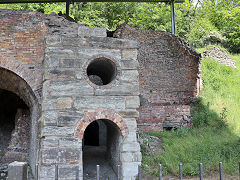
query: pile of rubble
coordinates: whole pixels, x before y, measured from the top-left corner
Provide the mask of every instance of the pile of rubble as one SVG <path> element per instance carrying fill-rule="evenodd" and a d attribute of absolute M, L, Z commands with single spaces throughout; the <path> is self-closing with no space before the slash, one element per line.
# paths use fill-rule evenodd
<path fill-rule="evenodd" d="M 226 50 L 222 49 L 218 47 L 212 46 L 208 46 L 206 50 L 206 51 L 203 52 L 203 57 L 208 57 L 206 58 L 214 59 L 221 64 L 232 67 L 232 68 L 236 68 L 235 61 L 232 59 L 231 58 Z"/>

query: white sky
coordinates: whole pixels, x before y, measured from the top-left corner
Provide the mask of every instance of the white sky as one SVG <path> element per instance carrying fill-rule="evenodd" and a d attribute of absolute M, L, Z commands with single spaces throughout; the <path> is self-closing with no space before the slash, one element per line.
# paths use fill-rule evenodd
<path fill-rule="evenodd" d="M 194 6 L 195 6 L 198 0 L 193 0 Z M 199 1 L 201 2 L 202 0 Z"/>

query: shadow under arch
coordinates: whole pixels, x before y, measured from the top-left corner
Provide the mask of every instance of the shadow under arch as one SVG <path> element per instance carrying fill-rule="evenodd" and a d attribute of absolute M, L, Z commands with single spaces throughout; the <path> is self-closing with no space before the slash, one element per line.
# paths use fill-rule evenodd
<path fill-rule="evenodd" d="M 123 139 L 120 128 L 113 121 L 106 119 L 98 119 L 91 122 L 86 128 L 84 132 L 82 149 L 83 151 L 83 178 L 87 180 L 88 179 L 95 178 L 96 174 L 96 165 L 100 165 L 100 179 L 117 179 L 117 169 L 118 165 L 121 165 L 120 154 L 120 150 Z"/>
<path fill-rule="evenodd" d="M 9 93 L 14 94 L 22 101 L 23 101 L 29 110 L 29 116 L 30 124 L 29 122 L 30 136 L 28 154 L 28 155 L 27 159 L 23 159 L 28 161 L 34 173 L 35 164 L 38 156 L 37 150 L 38 148 L 38 140 L 37 136 L 38 132 L 38 119 L 40 115 L 40 105 L 33 91 L 27 82 L 19 76 L 14 72 L 1 67 L 0 68 L 0 92 L 4 93 L 9 92 Z M 17 118 L 21 119 L 20 115 L 26 115 L 26 113 L 19 113 L 19 117 L 16 113 L 16 117 Z M 5 161 L 11 161 L 15 160 L 13 156 L 8 160 L 6 157 Z M 15 124 L 16 126 L 16 119 L 15 120 Z M 15 131 L 17 127 L 15 126 Z"/>

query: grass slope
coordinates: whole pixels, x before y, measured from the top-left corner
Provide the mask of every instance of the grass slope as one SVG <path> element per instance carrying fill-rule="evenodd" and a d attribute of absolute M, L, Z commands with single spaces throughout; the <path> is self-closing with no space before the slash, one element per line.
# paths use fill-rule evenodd
<path fill-rule="evenodd" d="M 218 170 L 218 163 L 222 160 L 224 173 L 229 174 L 236 174 L 238 171 L 238 163 L 240 159 L 240 77 L 240 55 L 232 55 L 232 58 L 236 60 L 237 68 L 233 70 L 229 67 L 218 64 L 215 60 L 205 59 L 202 60 L 202 75 L 204 84 L 204 88 L 199 97 L 197 102 L 192 105 L 193 117 L 193 127 L 189 128 L 184 128 L 182 127 L 177 130 L 158 132 L 148 132 L 152 135 L 161 138 L 163 142 L 164 151 L 160 152 L 157 156 L 150 155 L 146 148 L 142 148 L 143 160 L 143 167 L 148 173 L 157 175 L 158 171 L 158 165 L 160 162 L 163 166 L 163 174 L 177 175 L 179 170 L 178 166 L 180 162 L 183 163 L 183 171 L 184 175 L 195 175 L 199 174 L 199 163 L 202 162 L 204 167 L 204 174 L 215 174 Z"/>

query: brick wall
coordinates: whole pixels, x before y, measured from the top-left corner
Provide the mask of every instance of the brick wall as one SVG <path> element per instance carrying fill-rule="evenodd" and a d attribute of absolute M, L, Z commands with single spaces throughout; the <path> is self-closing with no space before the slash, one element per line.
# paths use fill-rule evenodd
<path fill-rule="evenodd" d="M 31 11 L 11 10 L 0 9 L 0 47 L 0 67 L 5 68 L 17 74 L 29 84 L 37 98 L 40 99 L 41 94 L 42 78 L 42 64 L 44 56 L 44 41 L 46 33 L 46 29 L 44 25 L 43 20 L 42 14 Z"/>
<path fill-rule="evenodd" d="M 141 105 L 139 109 L 140 116 L 138 120 L 138 128 L 143 131 L 150 130 L 162 130 L 163 127 L 169 127 L 178 126 L 184 116 L 190 116 L 190 109 L 189 105 L 196 97 L 199 91 L 199 72 L 200 54 L 190 48 L 186 42 L 180 38 L 166 32 L 138 30 L 127 25 L 123 25 L 118 28 L 114 34 L 114 37 L 138 40 L 140 44 L 138 51 L 139 71 L 140 95 L 140 101 Z"/>
<path fill-rule="evenodd" d="M 38 119 L 40 115 L 39 110 L 41 102 L 42 86 L 42 66 L 44 58 L 46 28 L 43 18 L 44 14 L 26 10 L 12 10 L 0 9 L 0 89 L 11 91 L 20 97 L 30 109 L 31 117 L 28 122 L 31 130 L 27 136 L 30 136 L 29 155 L 29 161 L 34 173 L 34 167 L 36 163 L 38 144 Z"/>

